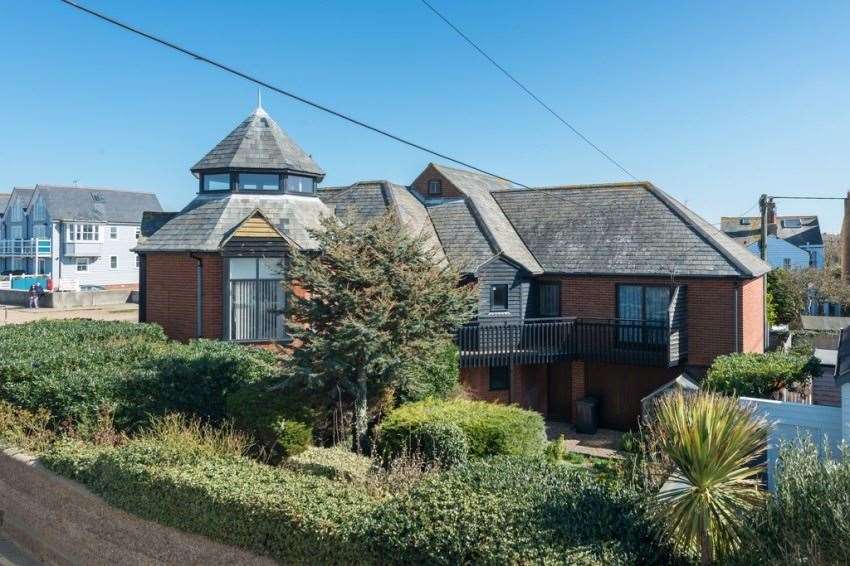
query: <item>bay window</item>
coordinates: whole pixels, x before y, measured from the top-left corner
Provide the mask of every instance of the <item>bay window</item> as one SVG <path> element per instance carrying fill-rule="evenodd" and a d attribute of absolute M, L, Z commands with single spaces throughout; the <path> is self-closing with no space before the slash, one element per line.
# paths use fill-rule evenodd
<path fill-rule="evenodd" d="M 100 226 L 96 224 L 67 224 L 67 241 L 73 242 L 78 241 L 100 241 Z"/>
<path fill-rule="evenodd" d="M 665 286 L 619 285 L 617 289 L 617 303 L 618 337 L 620 342 L 632 344 L 640 344 L 649 346 L 666 344 L 666 329 L 671 293 L 670 288 Z"/>
<path fill-rule="evenodd" d="M 279 340 L 287 338 L 284 322 L 284 315 L 286 296 L 284 288 L 284 275 L 283 260 L 279 258 L 230 258 L 228 263 L 229 273 L 228 289 L 229 295 L 228 315 L 229 339 L 240 341 L 258 341 Z"/>

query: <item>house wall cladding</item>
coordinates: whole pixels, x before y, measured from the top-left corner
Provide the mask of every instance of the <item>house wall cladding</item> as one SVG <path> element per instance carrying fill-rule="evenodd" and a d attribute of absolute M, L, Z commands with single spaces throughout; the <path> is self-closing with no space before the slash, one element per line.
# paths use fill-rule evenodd
<path fill-rule="evenodd" d="M 146 302 L 145 306 L 147 322 L 160 324 L 171 339 L 185 341 L 196 337 L 196 261 L 187 253 L 147 253 L 146 258 Z M 203 271 L 203 338 L 222 339 L 222 323 L 223 267 L 222 258 L 216 254 L 195 254 L 202 259 Z"/>
<path fill-rule="evenodd" d="M 743 346 L 743 351 L 754 352 L 763 352 L 761 286 L 762 277 L 747 281 L 736 291 L 737 280 L 729 279 L 700 279 L 676 278 L 676 284 L 687 286 L 688 352 L 688 364 L 708 367 L 717 356 L 736 351 L 736 344 Z M 561 280 L 561 316 L 616 319 L 616 285 L 624 283 L 656 285 L 670 284 L 670 279 L 665 277 L 564 276 Z M 735 330 L 735 300 L 737 291 L 738 297 L 738 338 L 736 343 Z M 743 323 L 746 317 L 750 317 L 750 322 Z M 746 331 L 746 340 L 741 339 Z"/>
<path fill-rule="evenodd" d="M 478 273 L 479 297 L 479 320 L 484 323 L 491 320 L 498 321 L 510 321 L 515 322 L 525 316 L 529 291 L 529 281 L 516 266 L 502 259 L 495 259 L 481 268 Z M 491 286 L 497 284 L 508 284 L 508 311 L 491 313 Z"/>
<path fill-rule="evenodd" d="M 139 565 L 166 564 L 199 565 L 209 564 L 272 565 L 272 560 L 256 556 L 240 549 L 214 542 L 204 537 L 187 533 L 130 515 L 111 506 L 79 484 L 60 477 L 45 469 L 32 456 L 7 450 L 0 453 L 0 532 L 44 564 L 65 566 L 90 565 Z"/>

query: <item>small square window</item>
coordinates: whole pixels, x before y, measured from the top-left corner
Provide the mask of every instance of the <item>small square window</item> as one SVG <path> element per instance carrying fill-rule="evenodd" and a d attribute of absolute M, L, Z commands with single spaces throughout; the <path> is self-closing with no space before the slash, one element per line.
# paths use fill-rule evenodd
<path fill-rule="evenodd" d="M 491 312 L 503 312 L 508 310 L 508 284 L 498 284 L 496 285 L 491 285 L 491 303 L 490 308 Z"/>
<path fill-rule="evenodd" d="M 88 270 L 89 262 L 89 258 L 76 258 L 76 272 L 87 272 Z"/>
<path fill-rule="evenodd" d="M 489 367 L 489 390 L 492 391 L 507 390 L 510 388 L 509 371 L 509 367 L 507 366 Z"/>
<path fill-rule="evenodd" d="M 740 224 L 743 225 L 750 225 L 751 223 L 751 222 L 750 218 L 745 217 L 741 217 L 743 218 L 740 218 Z"/>
<path fill-rule="evenodd" d="M 116 226 L 110 226 L 109 236 L 111 240 L 117 240 L 118 238 L 118 227 Z"/>
<path fill-rule="evenodd" d="M 114 270 L 119 268 L 118 267 L 118 257 L 116 256 L 110 256 L 110 269 Z"/>
<path fill-rule="evenodd" d="M 791 266 L 791 259 L 789 258 L 784 258 L 783 261 L 783 267 L 787 269 L 789 269 Z"/>
<path fill-rule="evenodd" d="M 428 181 L 428 194 L 431 195 L 438 196 L 442 194 L 441 181 L 442 180 L 434 179 Z"/>

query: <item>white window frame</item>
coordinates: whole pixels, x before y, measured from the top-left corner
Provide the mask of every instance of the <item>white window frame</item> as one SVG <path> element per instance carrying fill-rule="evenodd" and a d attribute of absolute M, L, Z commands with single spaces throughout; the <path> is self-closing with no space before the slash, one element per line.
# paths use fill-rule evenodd
<path fill-rule="evenodd" d="M 109 239 L 112 240 L 118 240 L 119 238 L 119 230 L 118 226 L 110 226 L 109 229 Z"/>
<path fill-rule="evenodd" d="M 78 224 L 68 224 L 67 233 L 67 241 L 72 242 L 100 242 L 100 225 L 96 224 L 86 223 L 84 224 L 80 223 Z"/>
<path fill-rule="evenodd" d="M 442 183 L 440 179 L 429 179 L 427 185 L 427 191 L 429 196 L 438 196 L 442 195 Z"/>
<path fill-rule="evenodd" d="M 119 259 L 117 255 L 113 255 L 109 257 L 109 269 L 112 270 L 118 270 L 119 268 Z M 114 261 L 114 267 L 113 264 L 113 259 Z"/>
<path fill-rule="evenodd" d="M 76 272 L 80 273 L 83 272 L 89 272 L 88 268 L 90 264 L 89 258 L 85 257 L 78 257 L 75 262 L 76 266 Z"/>

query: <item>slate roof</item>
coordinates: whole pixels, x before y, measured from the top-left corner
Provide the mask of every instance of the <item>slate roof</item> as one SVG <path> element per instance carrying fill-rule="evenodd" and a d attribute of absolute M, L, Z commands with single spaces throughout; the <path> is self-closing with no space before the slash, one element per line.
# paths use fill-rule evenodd
<path fill-rule="evenodd" d="M 681 276 L 758 276 L 770 271 L 770 266 L 752 254 L 683 205 L 650 183 L 633 183 L 555 187 L 494 192 L 492 195 L 522 240 L 546 272 L 570 274 L 613 274 Z"/>
<path fill-rule="evenodd" d="M 6 206 L 11 196 L 11 193 L 0 193 L 0 217 L 4 214 Z"/>
<path fill-rule="evenodd" d="M 313 159 L 298 146 L 261 107 L 259 107 L 190 169 L 194 172 L 223 168 L 289 170 L 324 177 L 324 172 Z"/>
<path fill-rule="evenodd" d="M 320 228 L 322 218 L 332 215 L 331 211 L 319 198 L 285 194 L 273 195 L 227 194 L 199 195 L 179 213 L 160 214 L 146 214 L 143 223 L 143 231 L 136 250 L 143 252 L 166 251 L 217 251 L 226 235 L 249 216 L 258 210 L 278 229 L 303 249 L 316 249 L 317 243 L 308 231 Z"/>
<path fill-rule="evenodd" d="M 29 203 L 30 199 L 34 191 L 34 188 L 13 187 L 12 192 L 9 196 L 9 198 L 6 202 L 3 208 L 3 212 L 5 213 L 5 211 L 11 201 L 12 197 L 19 197 L 23 203 L 25 208 Z"/>
<path fill-rule="evenodd" d="M 509 182 L 484 174 L 454 168 L 432 163 L 433 167 L 448 179 L 466 197 L 470 209 L 482 225 L 485 235 L 497 252 L 509 257 L 530 272 L 536 274 L 542 273 L 543 269 L 538 261 L 517 233 L 493 196 L 494 192 L 512 189 L 513 185 Z"/>
<path fill-rule="evenodd" d="M 44 199 L 48 216 L 55 221 L 73 221 L 107 223 L 137 224 L 141 222 L 143 213 L 147 211 L 162 211 L 161 206 L 156 196 L 151 193 L 108 189 L 43 185 L 36 185 L 28 206 L 39 196 Z"/>
<path fill-rule="evenodd" d="M 496 253 L 482 231 L 465 200 L 456 200 L 429 206 L 428 211 L 441 244 L 449 263 L 462 274 L 474 274 L 480 266 L 493 257 Z"/>
<path fill-rule="evenodd" d="M 797 246 L 808 244 L 815 245 L 824 245 L 817 215 L 794 215 L 792 216 L 776 216 L 775 230 L 771 224 L 770 234 L 775 232 L 777 237 Z M 721 230 L 745 247 L 760 241 L 761 217 L 721 217 Z M 799 228 L 789 228 L 784 225 L 786 220 L 797 220 L 801 223 Z"/>
<path fill-rule="evenodd" d="M 406 187 L 383 180 L 358 182 L 348 186 L 319 188 L 318 196 L 325 202 L 335 215 L 345 222 L 364 225 L 378 218 L 389 210 L 395 211 L 402 225 L 413 234 L 424 234 L 428 245 L 435 254 L 438 262 L 445 261 L 445 255 L 431 219 L 422 202 Z"/>

